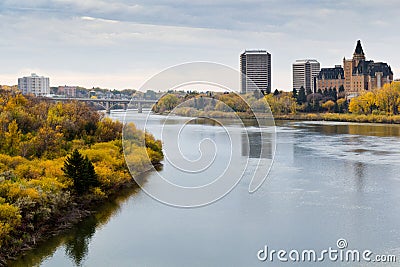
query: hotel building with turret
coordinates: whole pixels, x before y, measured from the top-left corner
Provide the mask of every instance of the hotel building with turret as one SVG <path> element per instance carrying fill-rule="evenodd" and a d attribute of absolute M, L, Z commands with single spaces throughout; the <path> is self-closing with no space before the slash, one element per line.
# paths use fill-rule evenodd
<path fill-rule="evenodd" d="M 379 89 L 385 84 L 393 82 L 393 73 L 390 66 L 386 63 L 382 62 L 375 62 L 372 60 L 366 60 L 365 54 L 362 47 L 360 39 L 358 40 L 356 46 L 352 59 L 343 58 L 343 66 L 337 65 L 333 68 L 322 68 L 317 78 L 317 88 L 322 90 L 332 88 L 339 89 L 342 85 L 347 95 L 358 95 L 361 91 Z"/>

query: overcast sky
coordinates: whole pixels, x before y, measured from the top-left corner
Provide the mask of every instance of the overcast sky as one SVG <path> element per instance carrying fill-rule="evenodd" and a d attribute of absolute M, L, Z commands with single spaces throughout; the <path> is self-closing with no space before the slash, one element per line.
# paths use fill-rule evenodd
<path fill-rule="evenodd" d="M 273 88 L 290 90 L 292 86 L 291 65 L 296 59 L 315 58 L 325 67 L 341 64 L 343 57 L 352 57 L 357 39 L 361 39 L 367 59 L 388 62 L 392 67 L 395 77 L 400 77 L 400 55 L 398 48 L 400 41 L 398 29 L 400 22 L 400 6 L 397 0 L 374 1 L 356 0 L 319 1 L 311 0 L 246 0 L 242 1 L 212 0 L 140 0 L 136 1 L 120 0 L 115 1 L 97 0 L 1 0 L 0 5 L 0 84 L 16 84 L 18 76 L 26 76 L 33 72 L 50 77 L 51 86 L 66 85 L 96 86 L 119 89 L 140 87 L 149 77 L 170 66 L 190 61 L 209 61 L 221 63 L 239 69 L 239 54 L 246 49 L 265 49 L 272 54 Z"/>

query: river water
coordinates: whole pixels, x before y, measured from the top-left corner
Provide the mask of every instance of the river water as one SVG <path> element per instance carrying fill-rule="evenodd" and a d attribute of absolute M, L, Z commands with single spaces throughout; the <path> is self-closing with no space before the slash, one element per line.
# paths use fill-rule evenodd
<path fill-rule="evenodd" d="M 290 251 L 311 249 L 320 251 L 331 247 L 337 249 L 337 239 L 346 239 L 348 249 L 370 250 L 375 254 L 395 254 L 399 263 L 400 257 L 400 127 L 393 125 L 365 124 L 326 122 L 300 122 L 278 121 L 276 128 L 276 152 L 273 165 L 265 183 L 253 194 L 248 193 L 250 178 L 245 174 L 235 188 L 223 198 L 209 205 L 197 208 L 178 208 L 163 204 L 139 189 L 126 190 L 116 199 L 99 208 L 99 212 L 63 235 L 55 237 L 15 262 L 15 266 L 37 265 L 46 266 L 271 266 L 289 265 L 275 258 L 272 263 L 269 258 L 264 262 L 257 258 L 258 251 L 265 248 Z M 260 128 L 255 127 L 251 120 L 242 125 L 225 119 L 225 124 L 232 129 L 231 142 L 238 152 L 231 155 L 230 169 L 240 168 L 243 163 L 258 157 L 271 159 L 274 153 L 274 146 L 269 138 L 273 138 L 273 134 L 267 134 L 266 138 L 260 138 Z M 196 121 L 190 125 L 180 137 L 182 152 L 193 159 L 202 155 L 197 148 L 197 141 L 208 138 L 220 145 L 214 164 L 224 166 L 226 158 L 232 149 L 226 143 L 226 132 L 222 131 L 220 126 L 204 121 Z M 143 186 L 149 190 L 156 185 L 160 174 L 174 182 L 178 182 L 185 186 L 198 185 L 213 181 L 213 171 L 196 179 L 177 170 L 170 161 L 165 160 L 163 168 L 158 173 L 154 171 L 142 177 L 147 181 Z M 145 127 L 159 139 L 161 127 L 166 134 L 181 127 L 184 118 L 177 117 L 169 120 L 166 126 L 164 116 L 150 116 Z M 359 263 L 338 261 L 334 262 L 326 259 L 323 263 L 311 263 L 301 262 L 296 265 L 324 266 L 328 265 L 351 266 L 367 266 L 366 262 Z M 148 115 L 129 112 L 126 119 L 135 122 L 140 129 Z M 112 112 L 111 118 L 123 120 L 124 112 Z M 164 148 L 168 150 L 170 139 L 163 138 Z M 249 141 L 243 137 L 247 128 Z M 262 141 L 264 151 L 258 151 Z M 384 266 L 397 266 L 393 262 Z"/>

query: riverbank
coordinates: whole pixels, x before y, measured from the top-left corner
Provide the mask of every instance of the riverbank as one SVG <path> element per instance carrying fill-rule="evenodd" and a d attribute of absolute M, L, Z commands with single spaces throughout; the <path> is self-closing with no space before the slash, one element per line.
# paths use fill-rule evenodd
<path fill-rule="evenodd" d="M 345 122 L 368 123 L 400 124 L 400 115 L 375 115 L 371 114 L 367 115 L 362 114 L 338 113 L 299 113 L 295 114 L 273 114 L 273 120 L 294 120 L 317 121 L 330 121 Z M 239 118 L 243 119 L 262 118 L 271 118 L 271 113 L 259 113 L 237 112 L 208 111 L 197 110 L 193 108 L 183 107 L 173 110 L 173 114 L 180 116 L 193 117 L 227 118 Z M 160 114 L 169 115 L 168 111 Z"/>
<path fill-rule="evenodd" d="M 82 152 L 94 161 L 95 169 L 101 185 L 85 194 L 81 195 L 75 193 L 60 183 L 59 187 L 45 185 L 45 180 L 42 187 L 33 187 L 24 180 L 13 182 L 7 180 L 0 183 L 0 194 L 9 196 L 10 201 L 15 197 L 14 203 L 7 206 L 18 206 L 19 219 L 15 225 L 11 225 L 11 230 L 7 233 L 2 232 L 2 243 L 0 251 L 0 266 L 7 265 L 14 260 L 24 255 L 50 238 L 63 233 L 86 218 L 95 214 L 98 207 L 118 196 L 119 192 L 124 189 L 138 187 L 124 162 L 124 156 L 120 147 L 114 142 L 94 144 L 91 148 L 82 149 Z M 140 156 L 133 162 L 136 167 L 134 175 L 140 175 L 152 170 L 149 160 L 145 156 L 145 148 L 135 146 L 133 153 Z M 55 169 L 60 170 L 64 158 L 52 160 Z M 12 171 L 18 169 L 23 165 L 39 163 L 23 160 Z M 161 167 L 160 161 L 155 161 L 152 165 L 157 169 Z M 54 180 L 63 180 L 61 172 L 59 177 Z M 9 158 L 9 162 L 17 159 Z M 41 163 L 37 168 L 41 170 Z M 32 165 L 28 165 L 29 170 Z"/>
<path fill-rule="evenodd" d="M 25 242 L 17 252 L 7 255 L 7 259 L 2 259 L 0 262 L 0 266 L 14 265 L 16 259 L 19 267 L 20 266 L 26 254 L 32 254 L 32 250 L 37 248 L 52 238 L 64 235 L 73 228 L 77 226 L 78 224 L 92 216 L 97 216 L 97 213 L 101 212 L 101 208 L 109 203 L 111 203 L 120 198 L 120 193 L 127 190 L 131 191 L 139 188 L 133 179 L 121 185 L 109 195 L 101 200 L 92 201 L 88 201 L 88 199 L 77 199 L 70 205 L 70 209 L 65 211 L 63 215 L 58 218 L 54 218 L 53 222 L 47 224 L 33 234 L 30 242 Z M 41 263 L 37 261 L 28 263 L 32 266 Z"/>
<path fill-rule="evenodd" d="M 390 116 L 384 115 L 371 115 L 373 114 L 367 115 L 348 114 L 328 113 L 309 113 L 307 114 L 286 114 L 274 115 L 274 120 L 295 120 L 318 121 L 329 121 L 346 122 L 369 123 L 374 123 L 395 124 L 400 124 L 400 115 L 394 115 Z"/>
<path fill-rule="evenodd" d="M 7 261 L 31 249 L 44 240 L 68 228 L 93 213 L 94 208 L 101 203 L 107 202 L 112 195 L 118 193 L 120 189 L 133 183 L 132 177 L 149 170 L 160 163 L 163 158 L 161 141 L 155 139 L 152 135 L 136 129 L 134 124 L 124 125 L 120 122 L 105 118 L 97 111 L 80 102 L 56 103 L 9 92 L 0 92 L 0 141 L 0 203 L 0 265 L 5 265 Z M 126 136 L 122 141 L 122 134 L 123 129 Z"/>

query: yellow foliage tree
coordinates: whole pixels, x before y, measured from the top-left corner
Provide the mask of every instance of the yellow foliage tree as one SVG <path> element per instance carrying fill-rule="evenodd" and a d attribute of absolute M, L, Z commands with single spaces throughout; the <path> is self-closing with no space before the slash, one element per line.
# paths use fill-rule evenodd
<path fill-rule="evenodd" d="M 8 130 L 5 134 L 5 148 L 8 154 L 11 155 L 16 155 L 18 152 L 19 145 L 21 133 L 18 129 L 18 125 L 15 119 L 9 124 L 8 129 Z"/>
<path fill-rule="evenodd" d="M 331 112 L 335 105 L 335 103 L 331 100 L 330 100 L 326 101 L 326 102 L 322 104 L 322 108 L 326 109 L 329 112 Z"/>

